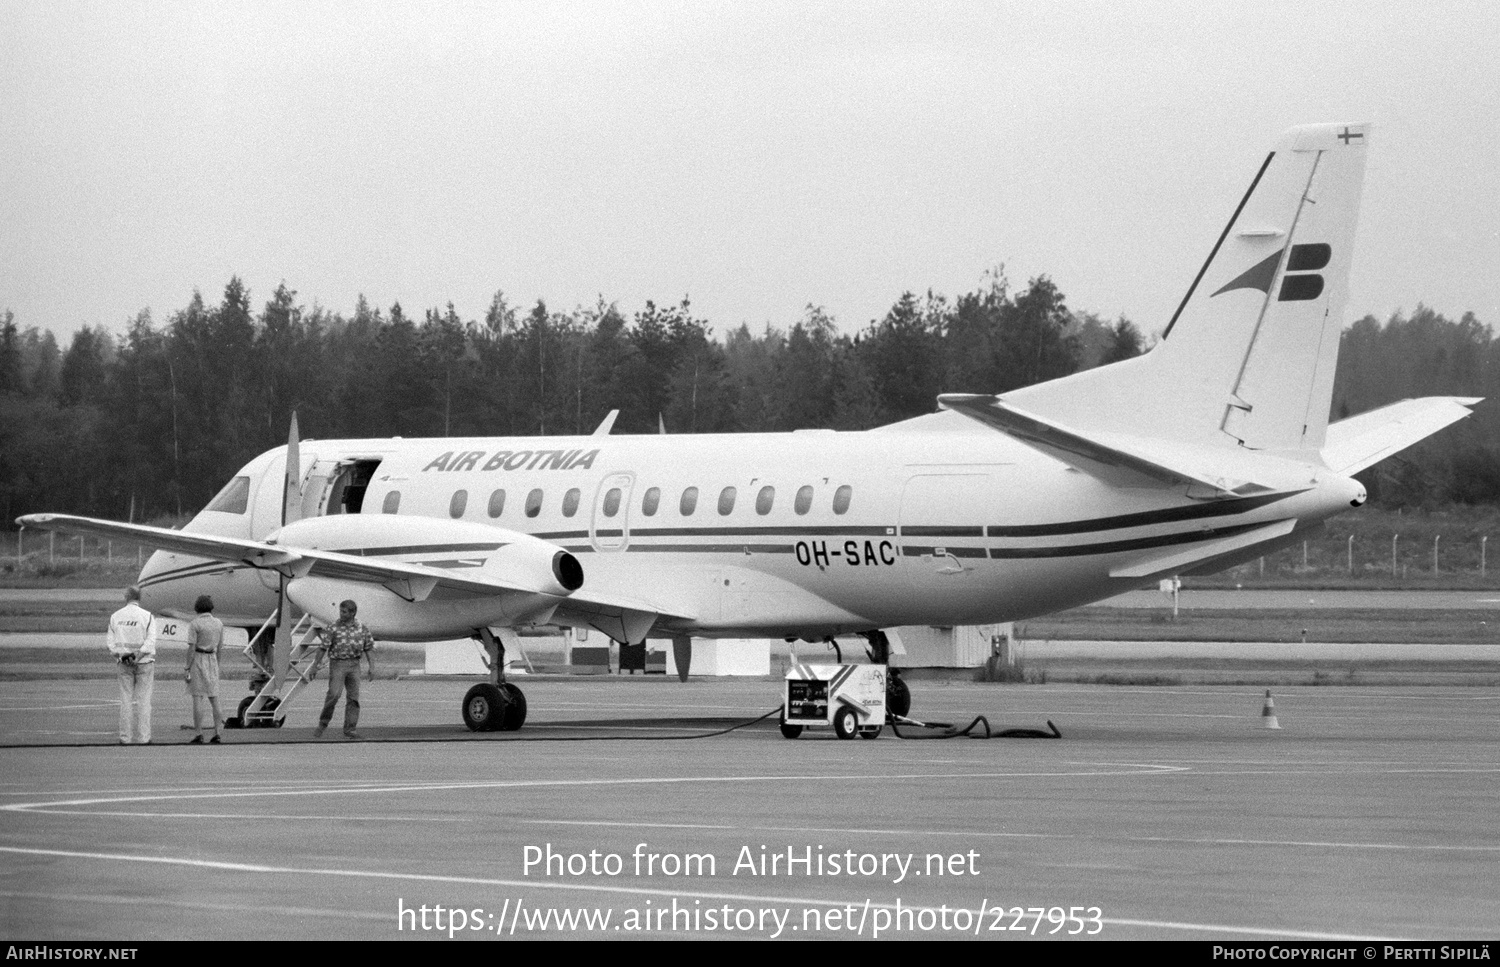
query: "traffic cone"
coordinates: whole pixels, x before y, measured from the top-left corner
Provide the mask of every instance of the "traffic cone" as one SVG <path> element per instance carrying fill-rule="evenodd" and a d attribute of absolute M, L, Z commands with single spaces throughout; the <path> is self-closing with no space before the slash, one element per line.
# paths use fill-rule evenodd
<path fill-rule="evenodd" d="M 1279 730 L 1281 727 L 1276 717 L 1274 701 L 1268 688 L 1265 695 L 1265 701 L 1262 712 L 1263 729 L 1274 730 Z"/>

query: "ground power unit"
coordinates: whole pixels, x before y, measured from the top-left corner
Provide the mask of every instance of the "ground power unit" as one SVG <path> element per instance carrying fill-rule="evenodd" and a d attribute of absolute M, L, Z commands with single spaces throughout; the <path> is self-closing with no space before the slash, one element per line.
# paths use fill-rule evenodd
<path fill-rule="evenodd" d="M 868 740 L 878 737 L 886 722 L 887 666 L 882 664 L 806 664 L 797 663 L 786 672 L 783 710 L 780 728 L 784 738 L 798 738 L 805 727 L 831 727 L 840 739 L 849 739 L 857 735 Z"/>

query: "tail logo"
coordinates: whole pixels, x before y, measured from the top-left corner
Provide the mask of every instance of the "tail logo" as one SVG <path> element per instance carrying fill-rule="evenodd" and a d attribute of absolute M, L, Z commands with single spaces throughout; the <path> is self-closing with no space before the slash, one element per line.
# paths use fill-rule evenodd
<path fill-rule="evenodd" d="M 1323 269 L 1331 259 L 1331 247 L 1324 242 L 1292 245 L 1277 301 L 1305 301 L 1315 299 L 1321 295 L 1324 287 L 1324 277 L 1316 271 Z M 1228 291 L 1249 288 L 1269 294 L 1283 254 L 1283 249 L 1267 257 L 1216 291 L 1211 298 Z"/>
<path fill-rule="evenodd" d="M 1331 248 L 1327 243 L 1298 244 L 1292 247 L 1283 279 L 1278 301 L 1303 301 L 1315 299 L 1324 291 L 1324 277 L 1312 270 L 1322 270 L 1331 260 Z"/>

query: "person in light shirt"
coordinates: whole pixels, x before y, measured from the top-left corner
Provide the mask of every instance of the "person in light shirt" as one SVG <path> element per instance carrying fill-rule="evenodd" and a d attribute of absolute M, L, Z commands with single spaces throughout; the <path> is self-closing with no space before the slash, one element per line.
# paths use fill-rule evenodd
<path fill-rule="evenodd" d="M 110 617 L 105 644 L 117 663 L 120 694 L 119 744 L 150 744 L 151 738 L 152 696 L 156 654 L 156 633 L 154 616 L 139 604 L 140 589 L 132 586 L 125 591 L 125 605 Z"/>

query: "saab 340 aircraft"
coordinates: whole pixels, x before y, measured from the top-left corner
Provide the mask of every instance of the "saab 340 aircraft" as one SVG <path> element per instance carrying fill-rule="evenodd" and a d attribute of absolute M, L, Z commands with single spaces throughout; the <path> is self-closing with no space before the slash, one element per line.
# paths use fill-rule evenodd
<path fill-rule="evenodd" d="M 144 606 L 157 613 L 189 613 L 197 594 L 211 593 L 226 623 L 255 629 L 277 608 L 280 594 L 324 624 L 337 620 L 339 601 L 350 597 L 377 638 L 420 642 L 474 636 L 488 647 L 493 680 L 471 690 L 463 709 L 471 729 L 521 727 L 525 697 L 504 678 L 504 644 L 520 628 L 547 625 L 597 629 L 618 642 L 693 636 L 802 638 L 866 634 L 882 659 L 883 627 L 1009 622 L 1092 602 L 1175 575 L 1213 572 L 1298 541 L 1327 517 L 1366 500 L 1353 474 L 1467 415 L 1476 399 L 1430 398 L 1406 401 L 1329 425 L 1329 410 L 1370 126 L 1350 123 L 1294 127 L 1264 160 L 1153 351 L 1137 358 L 999 395 L 940 395 L 941 411 L 870 431 L 705 435 L 571 437 L 295 441 L 255 458 L 181 531 L 50 514 L 22 517 L 25 526 L 128 539 L 160 547 L 140 575 Z M 277 643 L 277 674 L 286 674 L 285 641 Z"/>

